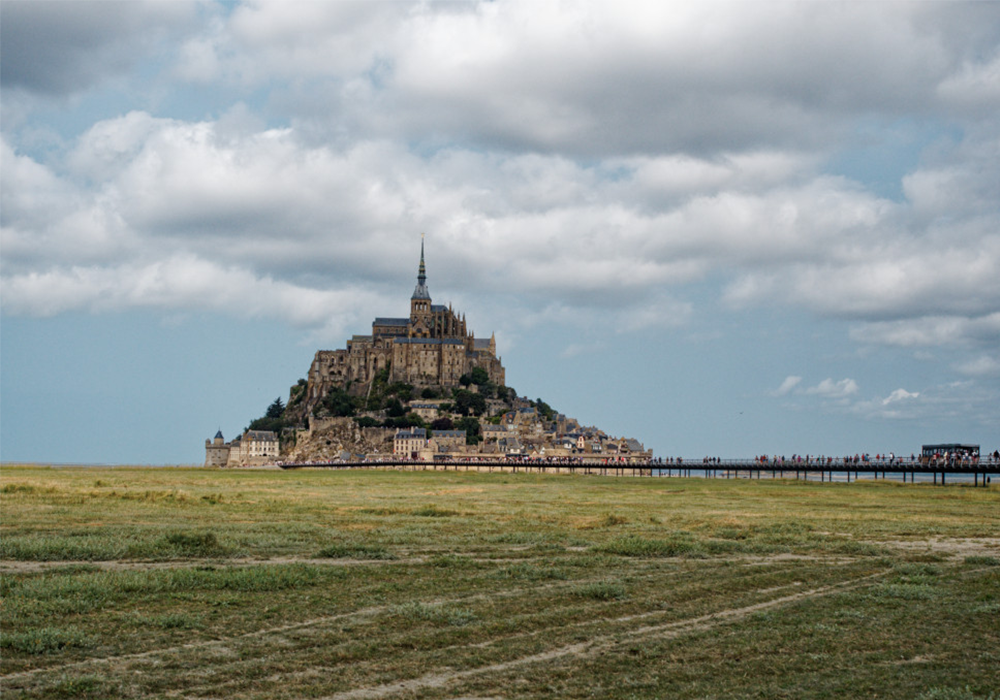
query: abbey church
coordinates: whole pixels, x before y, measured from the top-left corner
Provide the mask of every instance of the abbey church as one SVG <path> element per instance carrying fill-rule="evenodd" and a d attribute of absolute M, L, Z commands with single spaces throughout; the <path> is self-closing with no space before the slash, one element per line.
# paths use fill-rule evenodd
<path fill-rule="evenodd" d="M 345 389 L 353 395 L 364 395 L 378 372 L 388 369 L 388 382 L 403 382 L 418 387 L 459 387 L 461 377 L 478 367 L 486 371 L 491 382 L 499 386 L 505 385 L 505 371 L 496 352 L 495 334 L 488 340 L 478 340 L 467 329 L 465 318 L 448 306 L 433 304 L 426 282 L 423 239 L 416 286 L 410 300 L 410 313 L 408 318 L 374 318 L 371 335 L 355 335 L 347 343 L 346 349 L 317 351 L 310 368 L 306 390 L 306 406 L 309 411 L 334 387 Z"/>

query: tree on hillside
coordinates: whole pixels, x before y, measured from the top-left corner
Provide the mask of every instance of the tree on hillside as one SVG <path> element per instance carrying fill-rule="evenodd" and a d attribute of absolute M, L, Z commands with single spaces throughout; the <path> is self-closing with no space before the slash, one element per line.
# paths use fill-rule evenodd
<path fill-rule="evenodd" d="M 449 417 L 442 417 L 434 420 L 429 427 L 434 430 L 454 430 L 454 423 Z"/>
<path fill-rule="evenodd" d="M 285 409 L 285 406 L 280 397 L 278 397 L 269 406 L 265 414 L 265 418 L 276 419 L 282 417 Z"/>
<path fill-rule="evenodd" d="M 552 420 L 555 412 L 546 402 L 539 398 L 535 402 L 535 406 L 544 420 L 548 421 Z"/>
<path fill-rule="evenodd" d="M 464 416 L 473 415 L 480 416 L 486 411 L 486 400 L 482 395 L 465 390 L 456 390 L 454 393 L 454 412 L 458 413 Z"/>
<path fill-rule="evenodd" d="M 328 392 L 316 409 L 325 409 L 330 415 L 340 417 L 349 417 L 355 415 L 356 405 L 355 400 L 344 390 L 338 387 L 333 387 Z"/>
<path fill-rule="evenodd" d="M 457 422 L 455 426 L 457 430 L 462 430 L 466 431 L 466 443 L 470 445 L 476 445 L 481 441 L 482 437 L 480 423 L 478 419 L 473 417 L 464 417 Z"/>
<path fill-rule="evenodd" d="M 283 418 L 285 407 L 279 396 L 267 409 L 265 415 L 252 421 L 245 430 L 264 431 L 270 431 L 274 432 L 280 436 L 283 429 L 291 423 Z"/>
<path fill-rule="evenodd" d="M 396 396 L 400 401 L 407 402 L 412 399 L 413 386 L 403 382 L 394 382 L 387 387 L 386 394 Z"/>

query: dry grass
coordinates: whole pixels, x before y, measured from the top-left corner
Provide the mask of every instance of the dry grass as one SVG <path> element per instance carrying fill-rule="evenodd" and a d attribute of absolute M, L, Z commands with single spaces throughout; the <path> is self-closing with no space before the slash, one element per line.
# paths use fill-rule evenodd
<path fill-rule="evenodd" d="M 231 472 L 212 470 L 2 468 L 0 679 L 5 698 L 80 697 L 418 698 L 471 697 L 764 698 L 781 697 L 1000 698 L 996 672 L 1000 656 L 1000 490 L 887 484 L 819 484 L 427 472 Z"/>

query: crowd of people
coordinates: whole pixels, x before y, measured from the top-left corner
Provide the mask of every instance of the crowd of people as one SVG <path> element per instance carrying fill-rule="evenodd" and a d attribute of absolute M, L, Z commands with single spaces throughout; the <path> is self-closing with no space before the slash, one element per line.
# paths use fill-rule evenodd
<path fill-rule="evenodd" d="M 717 457 L 703 457 L 700 468 L 728 467 L 733 468 L 794 469 L 842 469 L 846 470 L 879 468 L 904 470 L 929 466 L 936 467 L 970 468 L 981 464 L 1000 465 L 1000 450 L 996 450 L 981 461 L 979 454 L 959 453 L 939 453 L 928 456 L 898 456 L 891 452 L 871 454 L 865 453 L 842 456 L 812 455 L 761 455 L 751 459 L 724 459 Z M 662 457 L 640 460 L 624 456 L 559 456 L 487 455 L 439 456 L 430 461 L 409 456 L 384 454 L 380 455 L 358 456 L 354 458 L 299 462 L 293 464 L 278 462 L 279 466 L 317 466 L 399 464 L 453 464 L 519 466 L 602 466 L 615 467 L 628 466 L 658 468 L 693 468 L 697 462 L 679 457 Z"/>

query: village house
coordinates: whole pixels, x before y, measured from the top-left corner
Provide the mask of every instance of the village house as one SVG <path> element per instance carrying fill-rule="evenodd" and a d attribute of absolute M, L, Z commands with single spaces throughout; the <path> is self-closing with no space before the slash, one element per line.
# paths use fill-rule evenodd
<path fill-rule="evenodd" d="M 393 444 L 393 454 L 398 457 L 415 458 L 423 451 L 427 448 L 427 429 L 414 427 L 404 430 L 397 431 L 394 437 Z"/>

